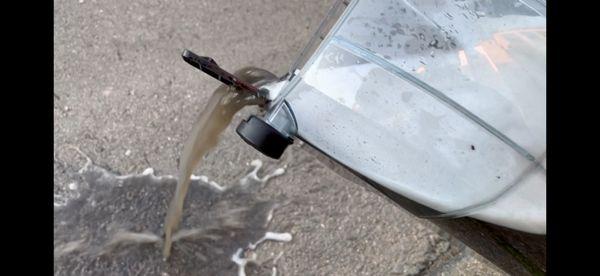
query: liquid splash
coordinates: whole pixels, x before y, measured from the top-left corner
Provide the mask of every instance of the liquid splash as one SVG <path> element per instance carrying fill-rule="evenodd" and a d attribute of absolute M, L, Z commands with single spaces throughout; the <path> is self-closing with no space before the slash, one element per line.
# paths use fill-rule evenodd
<path fill-rule="evenodd" d="M 284 233 L 266 232 L 264 236 L 255 243 L 250 243 L 247 249 L 245 250 L 242 248 L 238 248 L 231 258 L 231 261 L 235 263 L 238 267 L 238 276 L 246 276 L 245 269 L 246 265 L 252 262 L 256 263 L 256 254 L 254 251 L 258 245 L 266 241 L 288 242 L 292 240 L 292 235 L 289 233 Z M 272 274 L 274 276 L 276 275 L 276 261 L 282 254 L 281 252 L 277 258 L 273 261 Z M 242 257 L 247 254 L 251 257 Z"/>
<path fill-rule="evenodd" d="M 222 85 L 214 91 L 205 108 L 200 114 L 194 124 L 190 135 L 184 146 L 181 156 L 178 181 L 175 193 L 166 216 L 164 225 L 165 239 L 163 251 L 163 255 L 166 260 L 170 256 L 173 232 L 177 230 L 182 216 L 184 200 L 188 190 L 192 173 L 199 164 L 201 160 L 208 151 L 217 145 L 218 141 L 220 135 L 230 123 L 234 115 L 245 106 L 262 104 L 264 100 L 257 98 L 257 96 L 233 87 Z M 249 67 L 238 70 L 234 75 L 242 80 L 250 83 L 256 86 L 278 80 L 272 73 L 262 69 Z"/>
<path fill-rule="evenodd" d="M 231 255 L 237 248 L 250 244 L 264 236 L 277 204 L 270 200 L 262 200 L 257 192 L 277 175 L 286 172 L 283 168 L 261 173 L 262 162 L 255 160 L 249 172 L 233 180 L 227 185 L 222 185 L 210 180 L 207 176 L 195 176 L 191 178 L 189 190 L 190 196 L 184 207 L 191 213 L 182 220 L 182 228 L 172 235 L 173 248 L 172 257 L 169 262 L 162 262 L 161 249 L 164 245 L 160 222 L 164 219 L 165 208 L 177 182 L 177 178 L 169 175 L 156 176 L 153 169 L 146 169 L 140 174 L 118 175 L 88 162 L 81 171 L 83 180 L 79 185 L 80 197 L 70 200 L 63 206 L 55 207 L 55 275 L 125 274 L 160 275 L 164 273 L 180 275 L 184 274 L 219 275 L 231 269 Z M 241 179 L 247 179 L 246 185 L 241 185 Z"/>

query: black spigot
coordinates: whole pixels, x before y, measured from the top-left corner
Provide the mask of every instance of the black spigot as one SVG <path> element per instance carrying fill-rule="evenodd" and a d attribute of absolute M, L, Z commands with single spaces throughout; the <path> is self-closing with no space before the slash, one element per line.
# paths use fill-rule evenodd
<path fill-rule="evenodd" d="M 275 159 L 279 159 L 287 147 L 288 146 L 293 143 L 293 139 L 281 132 L 265 121 L 262 118 L 252 115 L 248 119 L 241 122 L 236 131 L 245 142 L 267 156 Z"/>

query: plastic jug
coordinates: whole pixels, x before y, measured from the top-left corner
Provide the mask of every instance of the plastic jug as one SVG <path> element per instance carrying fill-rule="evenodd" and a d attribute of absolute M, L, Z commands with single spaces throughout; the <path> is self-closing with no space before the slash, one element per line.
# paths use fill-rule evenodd
<path fill-rule="evenodd" d="M 425 207 L 419 215 L 426 217 L 451 217 L 470 216 L 484 221 L 535 234 L 546 234 L 546 28 L 545 5 L 536 1 L 390 1 L 355 0 L 351 1 L 325 36 L 321 27 L 309 45 L 318 46 L 314 52 L 303 52 L 304 62 L 296 62 L 285 80 L 267 87 L 271 101 L 265 116 L 252 116 L 236 129 L 245 141 L 270 157 L 277 158 L 294 139 L 300 139 L 386 192 L 387 197 L 407 199 Z M 337 5 L 331 12 L 343 10 Z"/>

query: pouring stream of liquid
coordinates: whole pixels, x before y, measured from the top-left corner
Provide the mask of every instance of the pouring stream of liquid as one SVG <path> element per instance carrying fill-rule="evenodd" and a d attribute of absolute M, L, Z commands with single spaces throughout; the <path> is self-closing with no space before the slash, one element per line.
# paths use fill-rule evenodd
<path fill-rule="evenodd" d="M 201 112 L 193 126 L 191 133 L 184 146 L 180 159 L 180 164 L 176 191 L 168 209 L 164 224 L 165 240 L 163 251 L 163 256 L 166 260 L 170 255 L 172 243 L 172 233 L 177 230 L 181 219 L 185 197 L 190 183 L 190 178 L 194 170 L 199 164 L 204 155 L 212 148 L 217 145 L 220 135 L 230 123 L 236 113 L 244 107 L 250 105 L 257 105 L 265 101 L 246 91 L 242 91 L 228 86 L 222 85 L 214 91 L 207 104 L 206 108 Z M 265 70 L 251 67 L 241 69 L 234 73 L 235 76 L 243 80 L 256 86 L 261 85 L 277 80 L 276 76 Z"/>

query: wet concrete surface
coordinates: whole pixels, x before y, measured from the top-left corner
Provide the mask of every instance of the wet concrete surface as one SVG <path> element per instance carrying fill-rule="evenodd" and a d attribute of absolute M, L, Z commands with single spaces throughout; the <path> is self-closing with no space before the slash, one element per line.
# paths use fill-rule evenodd
<path fill-rule="evenodd" d="M 55 274 L 60 275 L 218 275 L 236 274 L 238 269 L 229 258 L 238 246 L 254 241 L 266 231 L 290 232 L 294 239 L 288 243 L 266 242 L 255 251 L 260 264 L 249 264 L 246 271 L 250 275 L 267 275 L 275 268 L 282 275 L 389 275 L 442 274 L 446 275 L 503 274 L 499 270 L 426 221 L 417 218 L 332 172 L 296 144 L 289 147 L 281 160 L 269 160 L 244 143 L 233 131 L 238 123 L 256 110 L 248 107 L 237 115 L 217 148 L 207 156 L 196 174 L 206 176 L 220 184 L 233 184 L 248 171 L 248 164 L 255 159 L 263 160 L 266 171 L 286 166 L 286 173 L 248 193 L 221 195 L 199 184 L 188 197 L 183 227 L 198 227 L 218 222 L 218 215 L 240 206 L 260 206 L 248 216 L 258 221 L 265 213 L 259 202 L 276 202 L 281 205 L 273 211 L 273 219 L 266 228 L 252 220 L 244 221 L 246 227 L 233 230 L 238 236 L 209 247 L 197 242 L 181 243 L 178 257 L 166 263 L 161 260 L 159 244 L 132 245 L 101 256 L 94 253 L 111 238 L 114 230 L 124 228 L 133 231 L 148 231 L 161 236 L 163 215 L 174 188 L 173 180 L 155 183 L 140 175 L 146 168 L 153 167 L 157 176 L 176 175 L 177 159 L 195 118 L 218 83 L 185 63 L 179 56 L 184 48 L 213 57 L 222 67 L 232 71 L 243 66 L 253 65 L 267 69 L 279 75 L 284 74 L 316 28 L 332 1 L 109 1 L 73 0 L 54 2 L 54 106 L 54 136 L 55 248 L 63 249 L 71 242 L 81 241 L 78 248 L 55 258 Z M 90 158 L 94 164 L 118 175 L 137 174 L 139 179 L 122 186 L 78 172 L 87 161 L 74 147 Z M 205 205 L 212 194 L 215 202 L 223 202 L 216 207 Z M 275 265 L 273 259 L 282 252 Z"/>
<path fill-rule="evenodd" d="M 162 255 L 163 238 L 163 224 L 166 211 L 176 185 L 176 179 L 169 176 L 157 176 L 149 173 L 120 176 L 95 165 L 88 165 L 80 172 L 83 180 L 76 190 L 78 194 L 77 198 L 70 200 L 66 205 L 55 207 L 55 273 L 62 275 L 128 275 L 133 273 L 144 275 L 222 275 L 235 271 L 235 264 L 231 262 L 232 252 L 260 239 L 268 228 L 272 212 L 281 202 L 276 198 L 257 193 L 266 183 L 250 179 L 243 184 L 238 182 L 210 185 L 210 179 L 194 179 L 191 184 L 188 199 L 184 206 L 186 213 L 179 229 L 175 232 L 173 248 L 171 257 L 165 262 Z M 123 233 L 144 234 L 141 238 L 121 238 Z"/>

